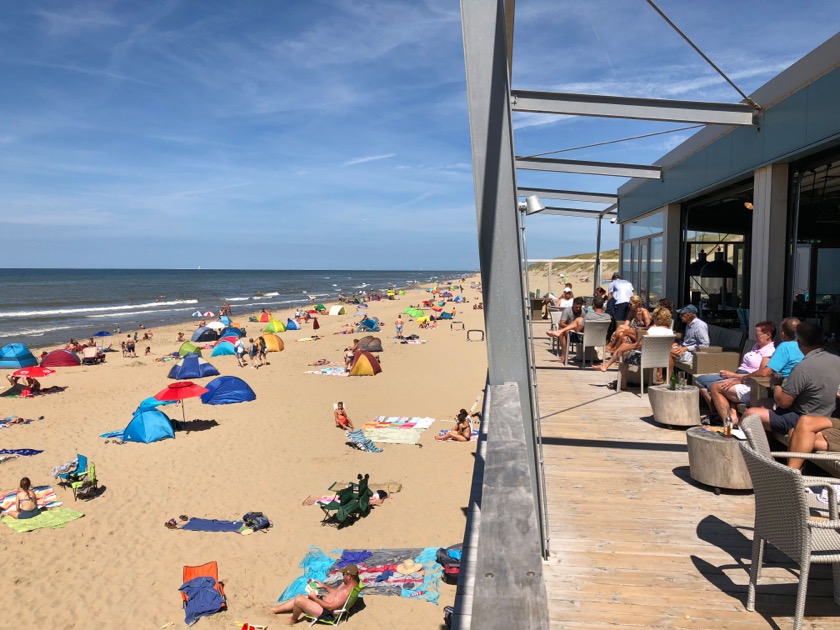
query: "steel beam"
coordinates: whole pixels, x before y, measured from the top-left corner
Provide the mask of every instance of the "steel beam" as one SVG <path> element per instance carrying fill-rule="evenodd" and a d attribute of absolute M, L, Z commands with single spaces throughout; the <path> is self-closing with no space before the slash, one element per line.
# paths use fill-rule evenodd
<path fill-rule="evenodd" d="M 560 215 L 573 217 L 599 219 L 602 218 L 602 211 L 596 210 L 589 210 L 576 208 L 550 207 L 546 207 L 538 213 L 543 214 Z M 526 213 L 530 216 L 537 213 Z"/>
<path fill-rule="evenodd" d="M 519 169 L 571 173 L 649 179 L 661 179 L 662 171 L 660 166 L 641 165 L 606 162 L 599 162 L 555 159 L 551 158 L 516 158 L 515 165 Z"/>
<path fill-rule="evenodd" d="M 618 198 L 616 194 L 575 191 L 568 191 L 552 189 L 536 188 L 523 188 L 521 187 L 517 189 L 518 196 L 525 197 L 536 195 L 542 198 L 548 198 L 591 203 L 606 203 L 611 204 L 617 202 Z"/>
<path fill-rule="evenodd" d="M 756 111 L 751 105 L 739 103 L 731 104 L 644 98 L 640 98 L 529 91 L 512 91 L 511 96 L 512 111 L 619 118 L 655 120 L 657 121 L 746 126 L 753 125 Z"/>

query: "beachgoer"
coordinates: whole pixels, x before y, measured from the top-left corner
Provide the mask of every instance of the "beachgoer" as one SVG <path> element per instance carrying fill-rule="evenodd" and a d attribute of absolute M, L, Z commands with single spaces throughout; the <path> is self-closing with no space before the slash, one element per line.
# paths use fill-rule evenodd
<path fill-rule="evenodd" d="M 151 350 L 150 346 L 147 346 L 145 349 L 144 355 L 147 356 L 151 354 Z"/>
<path fill-rule="evenodd" d="M 145 329 L 145 326 L 142 322 L 139 326 L 140 329 Z"/>
<path fill-rule="evenodd" d="M 20 377 L 15 376 L 11 374 L 7 374 L 6 377 L 9 382 L 11 387 L 15 387 L 18 383 L 20 379 Z"/>
<path fill-rule="evenodd" d="M 31 487 L 31 480 L 27 477 L 23 477 L 20 482 L 20 488 L 16 495 L 15 508 L 11 510 L 6 514 L 20 520 L 32 518 L 40 513 L 37 503 L 36 496 Z"/>
<path fill-rule="evenodd" d="M 345 365 L 345 369 L 349 370 L 352 364 L 354 357 L 354 353 L 351 348 L 345 348 L 344 351 L 344 356 L 343 354 Z"/>
<path fill-rule="evenodd" d="M 332 612 L 339 609 L 344 605 L 353 589 L 357 588 L 360 582 L 358 567 L 354 564 L 349 564 L 341 569 L 342 577 L 342 583 L 336 587 L 327 586 L 320 582 L 313 582 L 320 592 L 312 592 L 306 595 L 299 595 L 294 598 L 283 602 L 271 609 L 274 614 L 291 613 L 289 625 L 296 623 L 304 613 L 315 618 L 319 618 L 326 612 Z"/>
<path fill-rule="evenodd" d="M 26 377 L 26 384 L 31 390 L 33 394 L 38 394 L 41 390 L 41 386 L 40 382 L 36 379 L 32 377 Z"/>
<path fill-rule="evenodd" d="M 258 346 L 258 356 L 260 361 L 260 365 L 263 366 L 267 365 L 267 345 L 264 337 L 260 336 L 257 340 Z"/>
<path fill-rule="evenodd" d="M 178 342 L 184 342 L 185 340 L 185 336 L 183 332 L 178 332 L 177 341 Z"/>
<path fill-rule="evenodd" d="M 250 345 L 248 350 L 252 365 L 251 364 L 252 369 L 256 369 L 258 367 L 257 363 L 259 351 L 258 345 L 255 342 L 253 338 L 249 338 Z"/>
<path fill-rule="evenodd" d="M 404 321 L 399 314 L 397 320 L 395 321 L 396 331 L 396 337 L 402 340 L 403 336 L 402 330 L 403 332 Z"/>
<path fill-rule="evenodd" d="M 369 504 L 373 506 L 378 506 L 382 505 L 387 498 L 389 498 L 389 493 L 384 490 L 378 490 L 373 492 L 369 499 Z"/>
<path fill-rule="evenodd" d="M 138 331 L 135 331 L 133 335 L 133 338 L 134 342 L 138 341 L 139 335 Z"/>
<path fill-rule="evenodd" d="M 5 419 L 0 421 L 0 425 L 6 426 L 14 424 L 27 423 L 25 419 L 19 416 L 9 416 Z"/>
<path fill-rule="evenodd" d="M 469 414 L 465 409 L 461 409 L 456 418 L 456 427 L 452 430 L 442 435 L 435 436 L 434 440 L 441 441 L 446 441 L 450 440 L 462 442 L 467 442 L 471 439 L 472 426 Z"/>
<path fill-rule="evenodd" d="M 131 338 L 133 337 L 129 333 L 125 342 L 125 354 L 130 357 L 137 357 L 135 350 L 136 346 L 136 338 Z M 135 331 L 135 337 L 138 335 Z"/>
<path fill-rule="evenodd" d="M 355 429 L 354 425 L 347 415 L 342 402 L 338 402 L 334 414 L 335 423 L 337 428 L 348 429 Z"/>
<path fill-rule="evenodd" d="M 234 346 L 239 367 L 245 367 L 247 364 L 244 359 L 245 354 L 246 350 L 241 338 L 240 338 L 235 342 Z"/>

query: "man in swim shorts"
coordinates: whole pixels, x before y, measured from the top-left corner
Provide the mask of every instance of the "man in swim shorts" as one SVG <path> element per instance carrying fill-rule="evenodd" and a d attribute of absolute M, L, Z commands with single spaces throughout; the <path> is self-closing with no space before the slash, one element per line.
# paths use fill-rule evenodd
<path fill-rule="evenodd" d="M 355 429 L 354 425 L 347 415 L 342 402 L 338 402 L 335 411 L 334 416 L 336 427 L 344 429 Z"/>
<path fill-rule="evenodd" d="M 318 590 L 305 595 L 299 595 L 293 599 L 287 600 L 272 608 L 271 611 L 276 614 L 292 613 L 288 623 L 293 624 L 297 622 L 303 614 L 318 618 L 327 613 L 338 610 L 344 605 L 352 591 L 359 586 L 360 582 L 358 566 L 350 563 L 341 569 L 342 581 L 337 587 L 331 587 L 319 582 L 314 583 Z"/>
<path fill-rule="evenodd" d="M 403 330 L 404 322 L 400 314 L 395 322 L 396 330 L 396 336 L 399 340 L 403 338 Z"/>

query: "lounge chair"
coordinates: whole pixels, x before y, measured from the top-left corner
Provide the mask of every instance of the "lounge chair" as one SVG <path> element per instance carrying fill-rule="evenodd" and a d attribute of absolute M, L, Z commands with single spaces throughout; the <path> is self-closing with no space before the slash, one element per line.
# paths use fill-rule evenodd
<path fill-rule="evenodd" d="M 320 506 L 325 515 L 322 523 L 333 521 L 341 525 L 351 518 L 356 519 L 366 515 L 370 509 L 370 499 L 372 492 L 369 488 L 369 474 L 363 476 L 360 473 L 357 477 L 358 482 L 338 491 L 336 500 Z"/>
<path fill-rule="evenodd" d="M 342 608 L 336 610 L 331 612 L 326 612 L 319 617 L 303 614 L 304 618 L 311 619 L 310 627 L 318 623 L 330 625 L 338 625 L 341 621 L 345 620 L 364 588 L 363 584 L 359 583 L 350 593 Z"/>
<path fill-rule="evenodd" d="M 82 349 L 82 363 L 85 365 L 94 365 L 99 363 L 100 361 L 99 351 L 97 347 L 93 346 L 89 346 Z"/>

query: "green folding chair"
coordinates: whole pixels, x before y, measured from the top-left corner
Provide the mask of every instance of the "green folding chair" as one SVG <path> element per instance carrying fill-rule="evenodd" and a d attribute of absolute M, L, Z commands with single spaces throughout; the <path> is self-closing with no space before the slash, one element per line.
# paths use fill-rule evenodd
<path fill-rule="evenodd" d="M 310 627 L 318 623 L 329 625 L 337 625 L 342 621 L 346 619 L 365 586 L 360 582 L 350 593 L 342 608 L 336 610 L 331 612 L 325 611 L 320 617 L 316 617 L 304 614 L 303 616 L 311 620 Z"/>
<path fill-rule="evenodd" d="M 95 466 L 93 462 L 88 461 L 87 469 L 81 473 L 76 475 L 74 480 L 70 483 L 75 502 L 82 493 L 89 493 L 91 490 L 96 491 L 98 487 L 98 483 L 95 472 Z"/>

